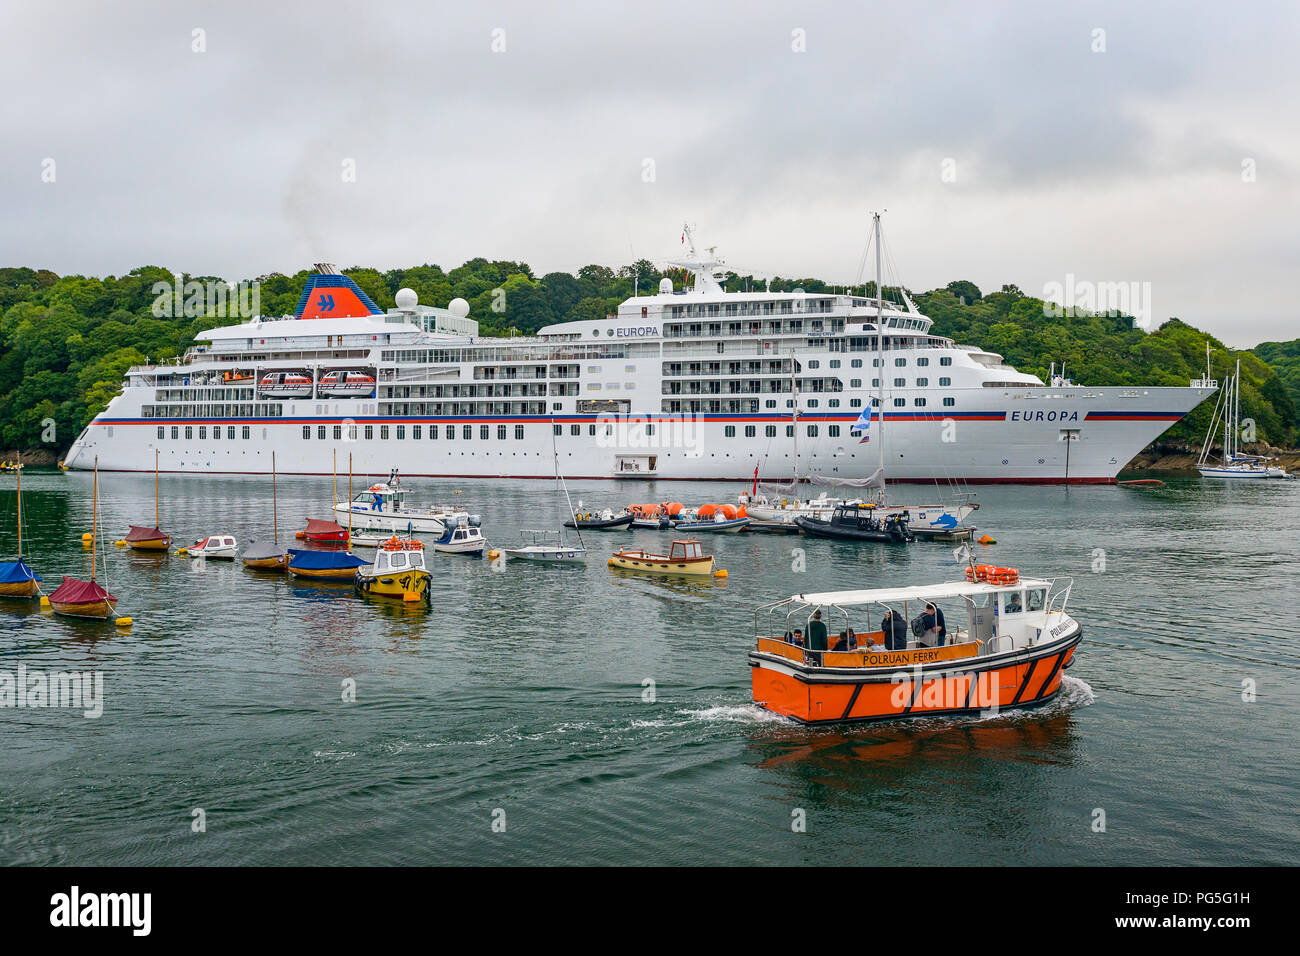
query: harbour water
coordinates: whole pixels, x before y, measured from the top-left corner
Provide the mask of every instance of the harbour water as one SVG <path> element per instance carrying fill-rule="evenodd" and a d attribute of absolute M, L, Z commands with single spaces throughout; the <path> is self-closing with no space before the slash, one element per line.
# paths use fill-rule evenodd
<path fill-rule="evenodd" d="M 803 591 L 933 582 L 958 576 L 951 545 L 878 546 L 750 534 L 707 537 L 729 579 L 689 585 L 611 572 L 604 558 L 621 543 L 666 547 L 671 535 L 652 531 L 586 534 L 586 567 L 519 566 L 431 553 L 432 606 L 401 607 L 356 598 L 350 586 L 310 585 L 221 563 L 113 549 L 129 523 L 153 523 L 153 475 L 100 475 L 100 525 L 108 546 L 108 585 L 136 624 L 128 631 L 0 604 L 0 670 L 99 670 L 105 675 L 103 716 L 89 720 L 73 709 L 0 709 L 7 770 L 0 781 L 0 864 L 1090 864 L 1294 864 L 1300 861 L 1295 742 L 1300 709 L 1296 574 L 1300 552 L 1300 488 L 1283 481 L 1227 485 L 1180 478 L 1165 488 L 980 487 L 975 522 L 999 541 L 980 555 L 1043 577 L 1074 576 L 1072 607 L 1085 639 L 1059 699 L 1041 710 L 976 719 L 933 719 L 841 729 L 801 728 L 751 705 L 747 660 L 755 606 Z M 79 539 L 91 526 L 90 474 L 28 470 L 23 479 L 28 557 L 51 591 L 62 574 L 89 570 Z M 226 530 L 245 542 L 271 531 L 270 480 L 162 477 L 162 527 L 183 543 Z M 416 502 L 458 503 L 481 515 L 491 544 L 511 546 L 524 528 L 558 528 L 564 499 L 552 481 L 405 481 Z M 666 499 L 696 503 L 730 500 L 743 488 L 715 483 L 570 483 L 574 498 L 596 507 Z M 280 541 L 330 509 L 331 480 L 279 480 Z M 0 551 L 13 552 L 13 474 L 0 476 Z M 934 489 L 905 485 L 899 495 L 934 498 Z"/>

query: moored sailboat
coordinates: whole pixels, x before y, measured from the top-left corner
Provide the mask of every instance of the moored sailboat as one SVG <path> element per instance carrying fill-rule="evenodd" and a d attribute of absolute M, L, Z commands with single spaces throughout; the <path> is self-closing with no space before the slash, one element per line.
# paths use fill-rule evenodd
<path fill-rule="evenodd" d="M 124 541 L 132 550 L 166 552 L 171 546 L 172 538 L 158 527 L 160 521 L 158 458 L 159 452 L 155 448 L 155 525 L 151 527 L 147 526 L 131 525 Z"/>
<path fill-rule="evenodd" d="M 91 542 L 92 563 L 90 580 L 88 581 L 65 575 L 59 587 L 49 595 L 50 605 L 56 614 L 73 617 L 107 619 L 113 616 L 118 600 L 96 581 L 96 569 L 98 545 L 97 516 L 97 490 L 98 474 L 96 461 L 94 476 Z"/>
<path fill-rule="evenodd" d="M 273 521 L 273 542 L 269 544 L 263 541 L 254 540 L 243 550 L 241 557 L 244 567 L 254 570 L 278 572 L 283 572 L 287 569 L 288 556 L 284 548 L 278 545 L 278 499 L 276 483 L 276 461 L 274 451 L 272 457 Z"/>
<path fill-rule="evenodd" d="M 0 597 L 15 598 L 31 598 L 39 595 L 41 578 L 26 564 L 23 554 L 23 545 L 21 481 L 21 455 L 16 459 L 17 487 L 16 519 L 17 523 L 17 554 L 15 560 L 0 562 Z"/>

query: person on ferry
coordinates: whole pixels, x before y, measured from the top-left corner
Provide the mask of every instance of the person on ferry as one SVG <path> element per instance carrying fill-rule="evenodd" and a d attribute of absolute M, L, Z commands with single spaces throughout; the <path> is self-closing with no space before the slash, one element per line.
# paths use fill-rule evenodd
<path fill-rule="evenodd" d="M 923 646 L 932 647 L 940 647 L 944 646 L 947 634 L 945 618 L 942 611 L 933 603 L 928 603 L 922 616 L 922 624 L 923 632 L 920 642 Z"/>
<path fill-rule="evenodd" d="M 373 497 L 372 506 L 372 511 L 382 511 L 382 497 L 379 493 L 375 493 Z"/>
<path fill-rule="evenodd" d="M 907 623 L 897 611 L 891 608 L 882 620 L 881 629 L 883 633 L 886 650 L 907 650 Z"/>
<path fill-rule="evenodd" d="M 799 647 L 804 647 L 804 639 L 802 629 L 795 627 L 791 643 Z"/>
<path fill-rule="evenodd" d="M 828 650 L 828 630 L 826 625 L 821 619 L 821 610 L 813 612 L 812 618 L 808 625 L 807 646 L 815 663 L 820 664 L 822 660 L 821 652 Z"/>
<path fill-rule="evenodd" d="M 857 645 L 856 636 L 851 628 L 847 626 L 840 633 L 835 645 L 831 650 L 838 651 L 850 651 L 855 650 Z"/>

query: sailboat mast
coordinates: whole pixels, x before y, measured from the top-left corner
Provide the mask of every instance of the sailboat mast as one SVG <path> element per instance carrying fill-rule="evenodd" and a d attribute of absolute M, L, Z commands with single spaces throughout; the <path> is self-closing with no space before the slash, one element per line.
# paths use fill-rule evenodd
<path fill-rule="evenodd" d="M 16 460 L 17 466 L 17 514 L 18 536 L 18 559 L 21 563 L 23 557 L 22 544 L 22 513 L 21 490 L 21 475 L 22 471 L 21 452 L 18 452 Z"/>
<path fill-rule="evenodd" d="M 884 347 L 883 312 L 882 267 L 880 213 L 874 213 L 876 257 L 877 327 L 878 349 L 878 391 L 877 402 L 879 463 L 882 494 L 884 486 L 884 447 L 883 436 L 884 414 L 884 386 L 885 370 Z"/>
<path fill-rule="evenodd" d="M 159 450 L 155 448 L 155 529 L 160 528 L 159 484 Z"/>
<path fill-rule="evenodd" d="M 1236 457 L 1240 452 L 1239 442 L 1240 438 L 1239 424 L 1240 420 L 1240 358 L 1236 362 L 1233 391 L 1234 395 L 1234 404 L 1232 428 L 1233 432 L 1233 456 Z"/>
<path fill-rule="evenodd" d="M 95 582 L 95 572 L 97 545 L 97 479 L 98 475 L 97 466 L 97 455 L 94 461 L 93 493 L 92 516 L 92 559 L 91 582 Z"/>
<path fill-rule="evenodd" d="M 796 373 L 796 358 L 792 351 L 791 356 L 791 392 L 792 396 L 791 405 L 794 463 L 794 473 L 793 478 L 795 499 L 799 498 L 799 491 L 798 487 L 799 477 L 798 432 L 798 395 Z"/>
<path fill-rule="evenodd" d="M 276 465 L 275 450 L 272 454 L 273 484 L 273 543 L 278 546 L 278 506 L 276 484 Z"/>
<path fill-rule="evenodd" d="M 352 491 L 352 455 L 350 452 L 348 462 L 348 500 L 349 504 L 348 547 L 351 548 L 352 526 L 352 503 L 353 498 Z"/>
<path fill-rule="evenodd" d="M 586 548 L 582 538 L 581 532 L 567 487 L 567 483 L 564 479 L 559 469 L 558 456 L 558 445 L 556 441 L 554 420 L 551 419 L 553 452 L 556 475 L 564 491 L 568 508 L 580 546 Z M 563 546 L 562 536 L 556 544 Z"/>

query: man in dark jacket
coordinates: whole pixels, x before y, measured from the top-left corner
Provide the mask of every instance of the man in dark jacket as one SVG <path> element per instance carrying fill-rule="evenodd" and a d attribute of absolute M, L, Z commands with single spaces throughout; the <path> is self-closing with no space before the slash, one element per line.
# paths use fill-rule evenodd
<path fill-rule="evenodd" d="M 922 627 L 924 631 L 922 642 L 928 646 L 943 647 L 947 634 L 943 612 L 934 603 L 928 603 L 922 618 Z"/>
<path fill-rule="evenodd" d="M 820 664 L 822 660 L 821 652 L 826 651 L 828 647 L 828 630 L 826 625 L 821 619 L 821 611 L 817 610 L 813 614 L 812 618 L 808 625 L 807 640 L 807 646 L 815 663 Z"/>
<path fill-rule="evenodd" d="M 887 650 L 906 650 L 907 642 L 907 623 L 896 610 L 890 609 L 881 622 L 881 627 L 884 637 L 885 646 Z"/>

